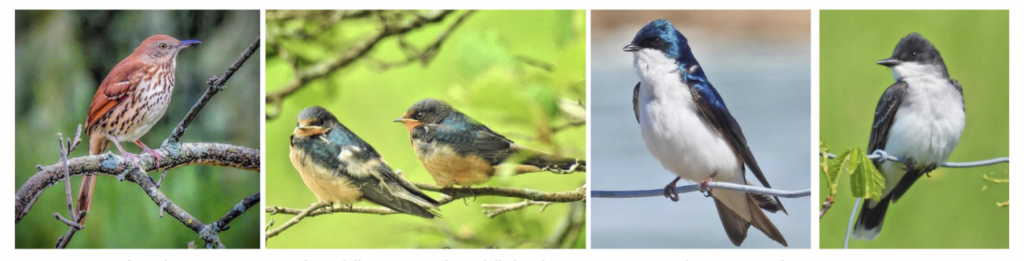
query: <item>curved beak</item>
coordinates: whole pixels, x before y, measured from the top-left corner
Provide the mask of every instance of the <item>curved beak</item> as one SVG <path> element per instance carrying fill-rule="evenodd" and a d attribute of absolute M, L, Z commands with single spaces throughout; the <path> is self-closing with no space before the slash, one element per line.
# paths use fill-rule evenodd
<path fill-rule="evenodd" d="M 887 67 L 892 67 L 901 64 L 902 62 L 896 59 L 891 58 L 887 58 L 887 59 L 880 60 L 876 63 Z"/>
<path fill-rule="evenodd" d="M 632 44 L 631 44 L 624 46 L 622 50 L 625 52 L 635 52 L 640 50 L 640 47 Z"/>
<path fill-rule="evenodd" d="M 178 46 L 179 50 L 181 48 L 185 48 L 190 46 L 197 45 L 201 44 L 201 42 L 197 40 L 182 40 L 180 45 Z"/>

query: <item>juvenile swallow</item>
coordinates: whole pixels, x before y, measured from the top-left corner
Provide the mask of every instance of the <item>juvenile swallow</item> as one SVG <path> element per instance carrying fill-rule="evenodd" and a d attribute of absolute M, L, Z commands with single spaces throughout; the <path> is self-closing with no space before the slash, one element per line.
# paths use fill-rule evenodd
<path fill-rule="evenodd" d="M 564 157 L 548 154 L 521 146 L 453 108 L 444 101 L 428 98 L 415 103 L 399 118 L 393 121 L 403 123 L 408 129 L 414 152 L 438 185 L 444 187 L 450 187 L 456 184 L 462 186 L 470 186 L 488 181 L 499 169 L 510 168 L 517 174 L 544 171 L 563 173 L 586 170 L 586 160 Z"/>
<path fill-rule="evenodd" d="M 948 159 L 958 142 L 965 127 L 965 111 L 962 87 L 958 81 L 951 79 L 940 53 L 927 39 L 916 33 L 911 33 L 900 40 L 890 58 L 881 60 L 876 63 L 890 68 L 896 82 L 886 89 L 877 105 L 871 132 L 868 151 L 883 150 L 888 154 L 905 160 L 905 162 L 887 161 L 883 163 L 874 162 L 875 166 L 887 180 L 882 200 L 867 200 L 860 212 L 853 234 L 856 239 L 873 240 L 879 235 L 889 203 L 895 203 L 917 179 L 933 170 Z"/>
<path fill-rule="evenodd" d="M 439 203 L 422 192 L 413 184 L 405 180 L 389 167 L 375 149 L 344 126 L 327 110 L 319 106 L 307 107 L 299 113 L 297 126 L 290 138 L 290 160 L 307 186 L 316 196 L 320 202 L 347 204 L 352 204 L 364 199 L 399 212 L 429 218 L 436 216 Z"/>
<path fill-rule="evenodd" d="M 623 50 L 633 54 L 635 71 L 641 80 L 633 89 L 633 109 L 641 130 L 642 137 L 650 153 L 668 170 L 678 176 L 665 188 L 665 195 L 675 201 L 679 199 L 674 189 L 680 178 L 701 183 L 703 188 L 712 179 L 722 182 L 741 184 L 750 184 L 745 177 L 745 169 L 749 167 L 761 184 L 770 188 L 750 149 L 739 125 L 727 108 L 724 101 L 712 85 L 691 51 L 686 38 L 667 20 L 655 20 L 643 27 Z M 713 199 L 726 233 L 734 245 L 739 246 L 746 238 L 748 229 L 752 225 L 774 241 L 787 246 L 786 240 L 761 209 L 771 212 L 786 211 L 777 197 L 731 190 L 719 190 L 712 193 L 708 190 Z"/>

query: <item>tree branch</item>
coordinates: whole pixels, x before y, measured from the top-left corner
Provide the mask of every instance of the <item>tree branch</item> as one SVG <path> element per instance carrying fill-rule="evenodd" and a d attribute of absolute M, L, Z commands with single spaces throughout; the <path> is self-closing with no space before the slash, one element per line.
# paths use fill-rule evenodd
<path fill-rule="evenodd" d="M 741 185 L 733 183 L 721 182 L 709 182 L 707 187 L 715 189 L 722 189 L 740 191 L 759 194 L 769 195 L 787 198 L 797 198 L 810 196 L 810 189 L 795 191 L 790 191 L 746 185 Z M 620 191 L 591 191 L 591 198 L 626 198 L 649 197 L 655 197 L 664 196 L 664 189 L 656 189 L 652 190 Z M 676 187 L 675 190 L 678 193 L 686 193 L 698 191 L 699 184 L 694 184 Z"/>
<path fill-rule="evenodd" d="M 294 68 L 294 78 L 283 87 L 268 93 L 265 99 L 267 110 L 265 117 L 269 120 L 277 117 L 281 114 L 283 100 L 305 86 L 311 81 L 322 78 L 333 72 L 350 65 L 355 61 L 365 56 L 374 47 L 383 40 L 389 37 L 406 33 L 421 28 L 426 25 L 440 22 L 454 11 L 448 10 L 427 14 L 418 14 L 408 21 L 402 21 L 397 24 L 388 24 L 387 18 L 380 17 L 382 24 L 378 31 L 360 42 L 355 44 L 343 53 L 335 57 L 320 62 L 306 68 Z M 293 62 L 291 66 L 297 66 Z"/>
<path fill-rule="evenodd" d="M 549 204 L 553 202 L 567 202 L 584 201 L 586 197 L 586 184 L 572 191 L 558 192 L 545 192 L 524 188 L 508 188 L 487 186 L 483 187 L 463 188 L 444 188 L 431 184 L 411 182 L 420 189 L 424 190 L 445 193 L 438 205 L 445 205 L 458 199 L 469 198 L 474 198 L 478 196 L 497 196 L 519 198 L 534 201 L 545 201 Z M 265 207 L 265 212 L 272 215 L 279 214 L 297 215 L 276 229 L 268 230 L 266 239 L 276 236 L 286 229 L 298 223 L 303 218 L 335 213 L 359 213 L 385 215 L 400 213 L 384 207 L 374 207 L 352 206 L 336 208 L 332 207 L 324 207 L 331 205 L 316 203 L 307 208 L 302 209 L 274 206 Z"/>
<path fill-rule="evenodd" d="M 404 66 L 419 61 L 421 64 L 426 65 L 435 57 L 443 43 L 453 31 L 463 23 L 467 17 L 475 12 L 474 10 L 468 10 L 458 17 L 446 30 L 441 33 L 429 44 L 421 50 L 413 46 L 404 40 L 404 38 L 399 38 L 399 43 L 406 55 L 405 59 L 399 61 L 391 62 L 380 61 L 371 59 L 369 61 L 374 61 L 380 70 L 386 70 L 393 67 Z"/>

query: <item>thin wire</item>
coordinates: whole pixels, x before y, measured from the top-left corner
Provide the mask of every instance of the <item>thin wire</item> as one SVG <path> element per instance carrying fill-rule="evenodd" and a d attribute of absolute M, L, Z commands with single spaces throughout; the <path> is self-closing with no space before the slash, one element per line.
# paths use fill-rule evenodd
<path fill-rule="evenodd" d="M 967 162 L 944 162 L 938 166 L 944 167 L 955 168 L 966 168 L 983 166 L 992 165 L 1000 163 L 1009 163 L 1009 157 L 999 157 L 990 159 L 977 161 Z M 885 161 L 903 162 L 904 161 L 894 156 L 888 155 L 885 151 L 881 150 L 876 150 L 867 156 L 871 160 L 877 160 L 883 157 Z M 830 153 L 828 155 L 829 158 L 835 158 L 837 155 Z"/>
<path fill-rule="evenodd" d="M 723 182 L 709 182 L 707 187 L 715 189 L 722 189 L 740 191 L 759 194 L 769 195 L 787 198 L 797 198 L 810 196 L 810 189 L 795 191 L 790 191 L 767 188 Z M 655 189 L 653 190 L 617 191 L 591 191 L 591 198 L 627 198 L 650 197 L 655 197 L 664 196 L 665 189 Z M 678 193 L 686 193 L 698 191 L 699 184 L 688 185 L 676 187 L 675 190 Z"/>
<path fill-rule="evenodd" d="M 848 246 L 850 241 L 850 237 L 856 213 L 860 203 L 861 203 L 862 198 L 858 197 L 855 202 L 853 209 L 855 210 L 851 212 L 846 235 L 844 242 L 843 248 L 848 250 Z"/>

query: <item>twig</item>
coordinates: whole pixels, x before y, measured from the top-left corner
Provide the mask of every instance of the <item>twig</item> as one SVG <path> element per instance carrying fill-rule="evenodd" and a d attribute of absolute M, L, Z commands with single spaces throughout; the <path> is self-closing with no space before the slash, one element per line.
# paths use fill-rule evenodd
<path fill-rule="evenodd" d="M 163 142 L 163 147 L 173 143 L 178 143 L 185 130 L 190 124 L 209 100 L 216 94 L 225 88 L 224 85 L 239 68 L 246 62 L 248 58 L 252 56 L 260 46 L 260 39 L 257 37 L 250 45 L 235 61 L 226 71 L 221 77 L 213 76 L 206 82 L 209 86 L 201 98 L 194 104 L 186 115 L 182 120 L 175 128 L 170 136 Z"/>
<path fill-rule="evenodd" d="M 810 196 L 810 189 L 795 191 L 788 191 L 769 188 L 758 187 L 750 185 L 742 185 L 724 182 L 709 182 L 707 187 L 715 189 L 722 189 L 740 191 L 759 194 L 769 195 L 787 198 L 797 198 Z M 664 196 L 664 189 L 656 189 L 652 190 L 622 191 L 591 191 L 591 198 L 626 198 L 649 197 L 657 197 Z M 675 191 L 679 193 L 686 193 L 698 191 L 699 184 L 688 185 L 676 187 Z"/>
<path fill-rule="evenodd" d="M 586 199 L 586 184 L 572 191 L 558 192 L 545 192 L 524 188 L 483 187 L 463 188 L 444 188 L 431 184 L 411 182 L 422 190 L 440 192 L 447 195 L 439 200 L 440 205 L 445 205 L 458 199 L 482 196 L 498 196 L 518 198 L 536 201 L 559 202 L 567 202 L 582 201 Z M 279 214 L 297 215 L 274 230 L 267 231 L 267 239 L 276 236 L 285 229 L 297 223 L 303 218 L 335 213 L 359 213 L 385 215 L 400 213 L 384 207 L 372 207 L 354 206 L 335 208 L 326 208 L 322 206 L 316 208 L 312 204 L 310 208 L 300 209 L 277 206 L 267 206 L 264 212 L 272 215 Z"/>
<path fill-rule="evenodd" d="M 829 195 L 823 203 L 822 202 L 822 207 L 819 213 L 819 219 L 821 219 L 825 214 L 832 206 L 834 203 L 834 197 L 830 196 Z"/>
<path fill-rule="evenodd" d="M 329 203 L 321 202 L 316 203 L 312 204 L 307 208 L 297 213 L 295 217 L 288 221 L 284 223 L 279 227 L 275 229 L 266 232 L 266 239 L 276 236 L 286 229 L 296 224 L 304 218 L 309 215 L 315 211 L 323 208 L 330 205 Z M 271 211 L 269 210 L 274 207 L 268 207 L 268 212 Z M 279 212 L 271 212 L 272 215 Z M 269 228 L 269 225 L 266 227 Z"/>
<path fill-rule="evenodd" d="M 53 216 L 70 227 L 67 233 L 58 238 L 55 248 L 62 249 L 66 247 L 70 240 L 77 231 L 85 228 L 79 224 L 84 217 L 86 213 L 79 214 L 74 210 L 72 196 L 72 191 L 70 183 L 70 173 L 67 156 L 76 149 L 80 141 L 81 125 L 78 125 L 74 139 L 69 139 L 65 142 L 61 133 L 58 133 L 58 140 L 61 158 L 61 162 L 63 165 L 63 171 L 66 191 L 66 199 L 70 220 L 62 216 L 58 213 L 54 211 Z"/>
<path fill-rule="evenodd" d="M 380 70 L 386 70 L 394 67 L 407 65 L 418 61 L 425 65 L 431 61 L 435 57 L 443 43 L 453 31 L 463 23 L 466 18 L 475 12 L 474 10 L 468 10 L 460 16 L 444 31 L 437 36 L 434 41 L 429 44 L 421 50 L 418 49 L 401 38 L 399 40 L 400 45 L 406 53 L 406 58 L 402 60 L 393 62 L 387 62 L 370 59 L 369 61 L 374 61 Z"/>
<path fill-rule="evenodd" d="M 510 211 L 521 209 L 530 206 L 540 206 L 540 212 L 543 212 L 552 202 L 525 200 L 520 202 L 507 204 L 482 204 L 480 207 L 484 209 L 484 213 L 490 218 L 492 218 Z"/>
<path fill-rule="evenodd" d="M 426 15 L 417 15 L 415 19 L 396 25 L 389 25 L 385 22 L 377 32 L 360 42 L 353 45 L 350 49 L 339 55 L 303 69 L 294 68 L 294 78 L 283 87 L 268 93 L 265 99 L 267 109 L 266 120 L 275 118 L 281 114 L 283 100 L 305 86 L 310 81 L 322 78 L 335 71 L 345 67 L 366 55 L 376 45 L 388 37 L 407 33 L 429 24 L 440 22 L 453 11 L 445 10 Z"/>

